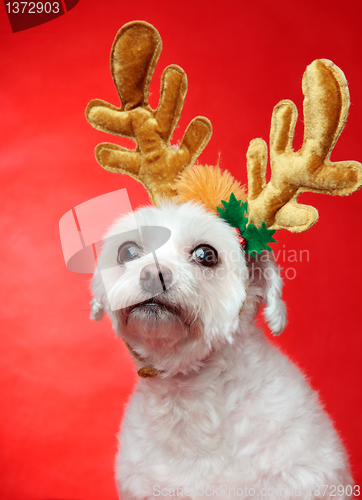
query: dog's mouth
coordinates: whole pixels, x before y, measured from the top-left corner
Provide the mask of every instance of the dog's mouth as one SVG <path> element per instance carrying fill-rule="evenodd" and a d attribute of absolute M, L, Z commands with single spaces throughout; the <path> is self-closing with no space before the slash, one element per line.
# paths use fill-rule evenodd
<path fill-rule="evenodd" d="M 190 341 L 191 343 L 198 331 L 198 323 L 187 306 L 169 293 L 165 294 L 161 294 L 125 308 L 119 311 L 120 316 L 118 319 L 119 335 L 137 352 L 143 353 L 143 357 L 148 360 L 152 359 L 153 363 L 162 361 L 165 356 L 182 349 L 183 342 Z"/>
<path fill-rule="evenodd" d="M 144 313 L 150 319 L 160 319 L 165 316 L 172 318 L 172 317 L 180 319 L 182 312 L 182 307 L 171 304 L 162 302 L 155 297 L 137 304 L 131 306 L 127 308 L 125 312 L 128 319 L 132 314 L 140 313 Z"/>

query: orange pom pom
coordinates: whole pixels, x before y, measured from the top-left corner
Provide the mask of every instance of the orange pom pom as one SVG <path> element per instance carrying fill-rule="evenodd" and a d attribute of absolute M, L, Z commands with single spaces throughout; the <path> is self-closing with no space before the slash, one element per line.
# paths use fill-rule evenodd
<path fill-rule="evenodd" d="M 184 170 L 175 183 L 173 187 L 178 193 L 174 198 L 178 202 L 183 203 L 189 201 L 201 202 L 208 211 L 217 212 L 217 206 L 222 206 L 221 200 L 228 201 L 232 192 L 233 192 L 237 200 L 247 201 L 247 196 L 244 188 L 233 177 L 227 170 L 223 171 L 217 166 L 209 166 L 195 165 Z"/>

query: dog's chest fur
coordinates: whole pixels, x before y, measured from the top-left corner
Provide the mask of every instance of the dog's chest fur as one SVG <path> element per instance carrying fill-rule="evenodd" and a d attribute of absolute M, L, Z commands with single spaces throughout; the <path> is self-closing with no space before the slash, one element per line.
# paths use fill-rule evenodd
<path fill-rule="evenodd" d="M 155 486 L 170 489 L 180 487 L 206 488 L 211 485 L 247 486 L 259 489 L 276 481 L 279 487 L 283 484 L 282 475 L 291 476 L 298 483 L 313 489 L 318 479 L 313 472 L 322 466 L 327 470 L 340 469 L 345 461 L 344 451 L 327 416 L 320 407 L 317 395 L 309 387 L 300 371 L 284 356 L 268 342 L 256 328 L 245 337 L 241 333 L 236 340 L 236 344 L 216 353 L 200 373 L 191 378 L 178 378 L 170 383 L 167 379 L 141 381 L 130 401 L 122 426 L 117 476 L 123 487 L 147 497 Z"/>

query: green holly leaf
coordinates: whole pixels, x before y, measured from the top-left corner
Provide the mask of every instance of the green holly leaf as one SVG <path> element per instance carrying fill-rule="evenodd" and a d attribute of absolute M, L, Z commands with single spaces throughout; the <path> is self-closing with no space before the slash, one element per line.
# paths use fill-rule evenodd
<path fill-rule="evenodd" d="M 239 228 L 241 232 L 245 231 L 248 220 L 246 216 L 247 208 L 247 202 L 241 203 L 241 200 L 237 200 L 233 192 L 230 196 L 229 202 L 222 200 L 223 210 L 221 207 L 217 207 L 217 210 L 222 218 L 230 224 L 231 226 Z"/>
<path fill-rule="evenodd" d="M 261 228 L 259 229 L 253 224 L 249 224 L 246 229 L 241 235 L 246 239 L 247 243 L 245 250 L 248 254 L 256 253 L 261 254 L 263 248 L 272 251 L 268 244 L 269 243 L 278 241 L 271 237 L 275 234 L 275 230 L 271 230 L 267 229 L 265 222 L 262 222 Z"/>
<path fill-rule="evenodd" d="M 218 207 L 216 208 L 221 217 L 233 227 L 237 227 L 247 242 L 245 252 L 249 254 L 261 254 L 263 249 L 272 250 L 268 245 L 268 243 L 277 242 L 273 237 L 275 230 L 269 230 L 264 222 L 259 230 L 254 224 L 248 224 L 248 217 L 246 216 L 248 204 L 247 202 L 242 203 L 241 200 L 237 200 L 233 192 L 231 193 L 229 202 L 222 200 L 222 204 L 224 208 Z"/>

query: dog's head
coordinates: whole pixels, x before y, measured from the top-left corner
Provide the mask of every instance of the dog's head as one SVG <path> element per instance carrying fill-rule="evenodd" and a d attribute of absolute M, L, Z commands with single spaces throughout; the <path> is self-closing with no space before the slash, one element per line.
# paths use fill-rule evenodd
<path fill-rule="evenodd" d="M 216 215 L 208 212 L 202 206 L 191 202 L 180 204 L 168 201 L 159 208 L 146 207 L 120 219 L 113 226 L 106 237 L 92 285 L 94 296 L 92 303 L 92 318 L 99 320 L 105 311 L 110 316 L 115 330 L 132 349 L 158 369 L 170 373 L 187 372 L 191 369 L 196 369 L 211 352 L 226 343 L 232 343 L 243 319 L 247 322 L 253 319 L 261 302 L 266 304 L 265 315 L 274 333 L 280 333 L 285 324 L 285 307 L 280 297 L 282 284 L 277 267 L 268 252 L 257 258 L 247 258 L 232 227 Z M 169 237 L 163 245 L 159 246 L 160 237 L 158 228 L 166 228 Z M 135 229 L 135 222 L 140 230 Z"/>

